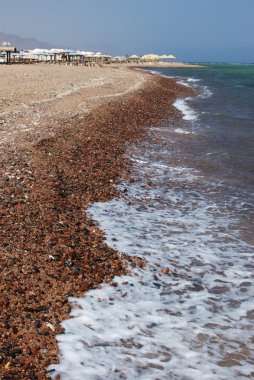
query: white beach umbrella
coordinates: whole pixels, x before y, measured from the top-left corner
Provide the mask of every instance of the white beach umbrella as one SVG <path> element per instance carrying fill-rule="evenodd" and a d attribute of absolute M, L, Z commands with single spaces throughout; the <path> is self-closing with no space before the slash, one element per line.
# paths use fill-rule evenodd
<path fill-rule="evenodd" d="M 54 48 L 50 50 L 52 54 L 53 53 L 57 53 L 55 54 L 63 52 L 65 50 L 62 49 Z"/>
<path fill-rule="evenodd" d="M 173 60 L 170 62 L 171 64 L 176 57 L 174 55 L 170 54 L 169 56 L 168 54 L 168 59 L 171 60 Z"/>
<path fill-rule="evenodd" d="M 116 56 L 112 58 L 114 59 L 112 60 L 119 62 L 125 62 L 127 60 L 125 56 Z"/>
<path fill-rule="evenodd" d="M 95 53 L 93 52 L 85 51 L 81 51 L 80 55 L 81 54 L 84 55 L 84 56 L 89 58 L 90 56 L 90 58 L 94 56 Z"/>

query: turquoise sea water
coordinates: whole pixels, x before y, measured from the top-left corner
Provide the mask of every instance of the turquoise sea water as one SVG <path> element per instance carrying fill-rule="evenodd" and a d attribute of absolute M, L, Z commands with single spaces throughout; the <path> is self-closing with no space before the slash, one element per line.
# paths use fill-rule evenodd
<path fill-rule="evenodd" d="M 64 380 L 121 380 L 213 380 L 250 379 L 254 377 L 254 303 L 253 178 L 254 96 L 254 65 L 211 65 L 205 69 L 156 69 L 153 73 L 174 77 L 186 86 L 193 86 L 200 94 L 194 98 L 177 100 L 174 105 L 180 112 L 179 119 L 151 128 L 150 132 L 156 139 L 131 146 L 126 153 L 132 162 L 133 171 L 119 187 L 123 196 L 105 203 L 95 203 L 87 210 L 105 233 L 107 243 L 118 251 L 144 258 L 147 262 L 144 268 L 131 269 L 134 275 L 114 278 L 114 286 L 104 285 L 99 289 L 90 291 L 82 298 L 71 300 L 76 306 L 72 312 L 73 318 L 64 322 L 65 333 L 57 336 L 61 353 L 60 364 L 49 367 Z"/>
<path fill-rule="evenodd" d="M 207 64 L 207 68 L 201 69 L 174 69 L 162 68 L 153 71 L 163 75 L 176 78 L 180 82 L 194 87 L 200 92 L 200 96 L 179 103 L 179 109 L 183 111 L 185 122 L 185 130 L 193 133 L 181 137 L 181 142 L 184 160 L 200 170 L 206 175 L 223 182 L 229 194 L 234 195 L 238 198 L 239 202 L 248 203 L 249 207 L 245 214 L 250 223 L 249 230 L 251 236 L 253 231 L 253 222 L 254 170 L 254 64 Z"/>
<path fill-rule="evenodd" d="M 157 70 L 164 75 L 169 76 L 175 76 L 184 81 L 190 84 L 195 84 L 198 90 L 200 84 L 202 92 L 202 86 L 206 86 L 211 93 L 210 96 L 193 98 L 189 103 L 192 109 L 196 112 L 198 117 L 190 128 L 194 128 L 198 134 L 203 137 L 201 153 L 203 160 L 205 151 L 208 153 L 212 151 L 213 155 L 211 160 L 207 157 L 206 162 L 211 165 L 211 173 L 225 177 L 232 176 L 232 180 L 239 181 L 243 186 L 254 185 L 254 65 L 240 65 L 232 64 L 228 65 L 216 64 L 209 64 L 207 69 L 161 69 Z M 202 157 L 198 156 L 197 160 Z M 193 81 L 188 82 L 188 79 Z"/>

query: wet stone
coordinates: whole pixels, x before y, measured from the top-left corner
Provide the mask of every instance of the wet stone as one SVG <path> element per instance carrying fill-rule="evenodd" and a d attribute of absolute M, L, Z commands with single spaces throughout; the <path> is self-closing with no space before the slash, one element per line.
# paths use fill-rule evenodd
<path fill-rule="evenodd" d="M 0 178 L 3 201 L 3 212 L 4 238 L 1 234 L 2 251 L 1 258 L 1 280 L 7 286 L 3 291 L 3 301 L 0 314 L 1 330 L 0 355 L 5 357 L 0 369 L 0 378 L 6 379 L 11 376 L 9 371 L 16 371 L 16 378 L 33 379 L 46 380 L 47 365 L 59 362 L 59 354 L 55 339 L 56 332 L 45 326 L 46 322 L 56 326 L 56 319 L 61 321 L 67 318 L 71 307 L 67 302 L 67 295 L 82 296 L 84 291 L 96 287 L 103 282 L 112 283 L 114 275 L 122 275 L 127 265 L 125 260 L 111 248 L 105 247 L 103 234 L 83 210 L 95 200 L 104 201 L 116 196 L 118 192 L 114 185 L 127 168 L 127 160 L 125 156 L 126 146 L 144 138 L 147 131 L 140 126 L 158 125 L 163 115 L 165 120 L 173 116 L 171 105 L 178 94 L 189 96 L 193 92 L 163 78 L 155 78 L 146 85 L 139 89 L 139 94 L 133 93 L 124 97 L 125 102 L 123 111 L 123 99 L 115 99 L 108 103 L 98 104 L 93 112 L 87 116 L 81 111 L 75 114 L 55 111 L 53 104 L 49 101 L 46 106 L 38 103 L 22 108 L 22 114 L 28 110 L 43 116 L 42 124 L 35 130 L 23 135 L 17 132 L 11 144 L 1 145 L 1 173 L 8 172 L 10 179 Z M 13 342 L 23 351 L 19 363 L 12 363 L 5 367 L 9 362 L 9 353 L 16 349 Z M 2 317 L 6 314 L 10 314 L 12 319 L 8 323 L 13 329 L 5 329 Z M 137 342 L 127 342 L 128 346 L 141 350 L 143 345 Z M 10 264 L 9 257 L 18 252 L 18 262 Z M 150 368 L 164 369 L 156 363 L 149 363 Z M 133 266 L 143 266 L 136 259 Z M 48 349 L 46 354 L 41 350 Z M 144 333 L 148 337 L 149 331 Z M 16 369 L 11 367 L 17 364 Z"/>
<path fill-rule="evenodd" d="M 216 294 L 223 294 L 229 291 L 229 288 L 226 286 L 216 286 L 216 287 L 209 289 L 209 293 Z"/>
<path fill-rule="evenodd" d="M 243 365 L 238 361 L 233 359 L 226 359 L 224 360 L 220 361 L 219 360 L 218 365 L 222 367 L 228 367 L 239 366 Z"/>
<path fill-rule="evenodd" d="M 247 311 L 247 318 L 251 320 L 253 320 L 254 318 L 254 309 Z"/>

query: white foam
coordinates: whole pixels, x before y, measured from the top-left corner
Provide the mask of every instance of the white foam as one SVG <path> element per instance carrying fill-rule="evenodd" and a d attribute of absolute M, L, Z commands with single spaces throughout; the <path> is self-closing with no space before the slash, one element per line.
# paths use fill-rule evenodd
<path fill-rule="evenodd" d="M 181 134 L 191 134 L 194 132 L 187 131 L 181 128 L 177 128 L 173 131 L 176 133 Z"/>
<path fill-rule="evenodd" d="M 133 270 L 133 276 L 116 277 L 117 287 L 103 285 L 101 289 L 89 291 L 84 298 L 71 299 L 78 307 L 71 311 L 72 318 L 64 322 L 65 333 L 57 337 L 61 354 L 60 364 L 49 367 L 60 375 L 62 380 L 98 380 L 139 379 L 144 380 L 167 379 L 188 380 L 205 379 L 213 380 L 244 379 L 253 373 L 254 367 L 249 358 L 254 349 L 254 345 L 251 339 L 254 288 L 251 268 L 253 249 L 238 239 L 235 221 L 224 205 L 217 204 L 207 196 L 208 190 L 196 171 L 183 167 L 170 167 L 163 161 L 154 162 L 137 154 L 133 161 L 137 171 L 137 178 L 142 178 L 141 183 L 124 183 L 120 187 L 128 190 L 124 198 L 104 203 L 95 203 L 88 211 L 106 233 L 107 242 L 111 247 L 129 254 L 145 257 L 147 264 L 145 268 Z M 160 273 L 163 268 L 170 268 L 168 275 Z"/>
<path fill-rule="evenodd" d="M 181 80 L 179 81 L 178 82 L 178 83 L 189 88 L 193 86 L 191 85 L 190 84 L 185 82 L 186 81 Z"/>
<path fill-rule="evenodd" d="M 195 102 L 195 98 L 186 98 L 184 99 L 177 99 L 174 104 L 175 107 L 182 112 L 183 116 L 183 120 L 190 121 L 195 121 L 198 119 L 199 115 L 194 109 L 190 107 L 189 102 L 191 101 Z M 197 95 L 197 98 L 206 98 L 210 97 L 214 94 L 213 93 L 209 88 L 208 86 L 197 84 L 202 80 L 198 79 L 189 77 L 190 78 L 183 78 L 177 82 L 188 87 L 193 87 L 199 90 L 199 95 Z"/>
<path fill-rule="evenodd" d="M 212 96 L 213 94 L 213 93 L 209 87 L 204 85 L 202 86 L 200 86 L 200 95 L 197 96 L 200 98 L 208 98 Z"/>
<path fill-rule="evenodd" d="M 198 115 L 187 103 L 188 98 L 184 99 L 178 99 L 174 102 L 173 106 L 183 113 L 183 119 L 187 121 L 193 121 L 197 120 L 198 116 Z"/>
<path fill-rule="evenodd" d="M 191 82 L 195 83 L 200 82 L 200 79 L 190 77 L 187 79 L 189 81 L 187 82 Z"/>

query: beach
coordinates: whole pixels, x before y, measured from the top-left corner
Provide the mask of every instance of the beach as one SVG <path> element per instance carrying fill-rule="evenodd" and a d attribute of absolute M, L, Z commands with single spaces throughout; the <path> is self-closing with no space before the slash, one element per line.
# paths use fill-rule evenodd
<path fill-rule="evenodd" d="M 58 66 L 38 64 L 1 66 L 0 106 L 1 182 L 1 285 L 1 311 L 0 378 L 4 380 L 11 379 L 46 379 L 47 366 L 58 362 L 58 350 L 55 337 L 62 332 L 61 322 L 68 317 L 70 309 L 67 297 L 83 295 L 88 289 L 97 288 L 102 282 L 110 284 L 115 275 L 126 274 L 129 257 L 119 253 L 108 246 L 98 226 L 84 210 L 92 203 L 105 201 L 117 196 L 119 191 L 116 186 L 124 175 L 133 169 L 126 156 L 126 147 L 132 143 L 149 139 L 147 132 L 150 128 L 180 117 L 181 113 L 173 105 L 177 98 L 195 95 L 195 91 L 170 79 L 131 69 L 124 65 L 110 65 L 103 67 Z M 133 267 L 143 265 L 141 258 L 132 257 Z"/>
<path fill-rule="evenodd" d="M 208 69 L 171 69 L 153 68 L 152 72 L 164 78 L 172 78 L 186 87 L 194 89 L 198 93 L 196 97 L 178 98 L 173 104 L 175 109 L 180 110 L 180 116 L 161 121 L 147 130 L 150 138 L 137 141 L 127 146 L 126 153 L 131 165 L 131 171 L 127 171 L 117 186 L 121 195 L 106 202 L 95 202 L 85 210 L 105 233 L 106 243 L 113 249 L 142 259 L 143 265 L 132 268 L 131 274 L 114 277 L 114 286 L 105 283 L 98 289 L 88 291 L 83 297 L 71 297 L 72 309 L 69 318 L 62 323 L 65 333 L 57 336 L 60 353 L 59 364 L 48 367 L 51 378 L 58 376 L 63 380 L 77 380 L 84 378 L 91 380 L 106 379 L 112 380 L 199 379 L 219 380 L 253 378 L 254 371 L 253 360 L 254 345 L 253 340 L 253 206 L 254 202 L 253 185 L 253 124 L 254 116 L 252 108 L 254 71 L 253 65 L 213 64 Z"/>

